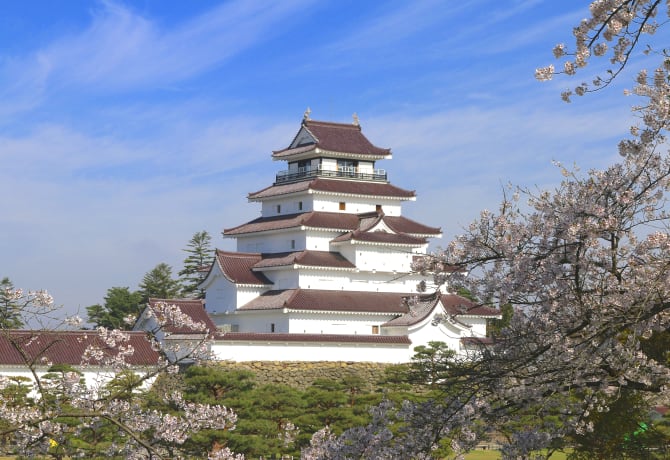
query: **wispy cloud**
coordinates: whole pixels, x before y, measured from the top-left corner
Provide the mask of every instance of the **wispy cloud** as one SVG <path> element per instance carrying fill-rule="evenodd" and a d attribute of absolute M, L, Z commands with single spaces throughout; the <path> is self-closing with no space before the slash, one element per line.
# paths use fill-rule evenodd
<path fill-rule="evenodd" d="M 200 74 L 220 65 L 230 58 L 251 47 L 281 34 L 292 16 L 312 0 L 290 0 L 274 2 L 236 0 L 225 3 L 200 15 L 185 21 L 174 28 L 162 28 L 160 23 L 141 15 L 127 6 L 107 0 L 93 10 L 89 26 L 77 33 L 62 37 L 25 56 L 6 56 L 0 63 L 0 80 L 2 84 L 4 100 L 10 103 L 3 108 L 5 112 L 24 110 L 35 106 L 49 89 L 60 91 L 64 89 L 117 91 L 169 86 Z"/>

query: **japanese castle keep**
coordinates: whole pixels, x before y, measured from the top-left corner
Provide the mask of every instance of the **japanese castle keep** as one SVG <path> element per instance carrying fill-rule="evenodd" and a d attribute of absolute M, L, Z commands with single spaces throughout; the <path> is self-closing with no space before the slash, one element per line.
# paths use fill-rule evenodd
<path fill-rule="evenodd" d="M 206 292 L 205 311 L 217 329 L 211 350 L 218 359 L 238 361 L 262 360 L 407 362 L 412 357 L 414 347 L 433 341 L 442 341 L 463 355 L 485 337 L 487 319 L 498 317 L 499 311 L 473 305 L 465 298 L 436 290 L 430 279 L 412 271 L 411 265 L 414 258 L 426 253 L 430 238 L 440 238 L 441 230 L 402 216 L 402 203 L 416 200 L 415 192 L 392 185 L 383 164 L 393 156 L 390 149 L 376 146 L 365 137 L 356 116 L 351 124 L 310 120 L 308 111 L 289 146 L 273 152 L 272 159 L 285 165 L 270 186 L 248 194 L 248 201 L 260 204 L 261 216 L 251 221 L 223 230 L 224 237 L 237 239 L 237 252 L 217 250 L 214 263 L 201 286 Z M 421 295 L 409 304 L 405 299 L 417 295 L 417 284 L 426 281 L 431 295 Z"/>

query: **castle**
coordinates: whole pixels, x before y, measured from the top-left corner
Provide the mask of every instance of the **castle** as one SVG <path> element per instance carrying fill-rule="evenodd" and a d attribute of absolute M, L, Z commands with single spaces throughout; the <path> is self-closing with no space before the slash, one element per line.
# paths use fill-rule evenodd
<path fill-rule="evenodd" d="M 485 341 L 487 320 L 499 317 L 499 311 L 474 305 L 466 299 L 451 293 L 442 293 L 429 276 L 421 275 L 412 270 L 413 260 L 426 254 L 430 238 L 441 238 L 441 230 L 402 216 L 402 203 L 416 200 L 416 192 L 393 186 L 386 171 L 378 167 L 379 161 L 392 159 L 391 149 L 376 147 L 365 137 L 355 114 L 353 123 L 347 124 L 311 120 L 308 111 L 288 147 L 272 152 L 272 160 L 286 162 L 287 167 L 277 173 L 272 185 L 248 195 L 248 201 L 261 204 L 261 216 L 247 223 L 224 229 L 223 236 L 237 239 L 237 252 L 216 250 L 214 262 L 200 287 L 206 292 L 205 310 L 199 302 L 176 301 L 188 315 L 217 326 L 210 349 L 217 359 L 240 361 L 342 361 L 405 362 L 410 360 L 414 347 L 440 340 L 461 355 L 474 350 Z M 166 334 L 163 341 L 188 339 L 183 332 L 179 334 Z M 417 284 L 424 282 L 432 294 L 417 295 Z"/>

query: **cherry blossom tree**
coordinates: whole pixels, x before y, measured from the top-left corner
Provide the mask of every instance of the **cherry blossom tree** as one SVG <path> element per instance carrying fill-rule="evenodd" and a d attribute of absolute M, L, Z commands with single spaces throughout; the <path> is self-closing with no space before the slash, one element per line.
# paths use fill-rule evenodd
<path fill-rule="evenodd" d="M 554 57 L 564 61 L 557 69 L 553 64 L 536 69 L 536 78 L 542 81 L 547 80 L 558 74 L 574 75 L 583 69 L 595 58 L 605 58 L 610 63 L 602 74 L 594 76 L 590 82 L 583 81 L 575 87 L 562 93 L 563 99 L 568 102 L 573 94 L 581 96 L 589 92 L 597 91 L 609 85 L 623 70 L 637 51 L 642 54 L 660 54 L 663 67 L 668 65 L 668 49 L 656 49 L 644 41 L 645 37 L 653 35 L 667 20 L 670 13 L 667 1 L 657 0 L 594 0 L 589 7 L 589 16 L 581 21 L 573 30 L 575 40 L 573 48 L 562 43 L 556 45 L 553 50 Z"/>
<path fill-rule="evenodd" d="M 569 436 L 593 431 L 592 413 L 605 413 L 623 392 L 635 391 L 652 399 L 667 394 L 670 377 L 670 350 L 659 352 L 655 343 L 666 343 L 670 328 L 670 224 L 667 199 L 670 186 L 670 155 L 665 135 L 670 123 L 669 59 L 661 51 L 663 64 L 653 72 L 640 71 L 632 91 L 643 102 L 634 108 L 640 121 L 618 145 L 620 160 L 605 169 L 585 172 L 556 164 L 564 180 L 553 190 L 539 191 L 509 186 L 497 211 L 486 211 L 444 250 L 416 263 L 416 270 L 435 273 L 437 283 L 447 279 L 451 289 L 466 288 L 480 304 L 498 308 L 507 304 L 515 310 L 508 325 L 499 331 L 492 342 L 482 341 L 477 360 L 454 362 L 439 383 L 450 392 L 445 401 L 432 400 L 433 410 L 409 403 L 400 409 L 379 407 L 386 419 L 379 423 L 346 432 L 338 438 L 321 431 L 306 454 L 317 453 L 315 458 L 387 458 L 364 449 L 368 446 L 392 446 L 403 451 L 403 458 L 431 458 L 441 439 L 451 439 L 456 453 L 468 447 L 482 432 L 476 429 L 477 421 L 492 429 L 507 427 L 508 441 L 502 452 L 505 459 L 545 458 L 539 450 L 560 448 Z M 591 16 L 575 28 L 576 46 L 572 53 L 562 44 L 553 51 L 557 57 L 573 56 L 559 72 L 552 67 L 537 70 L 538 79 L 547 79 L 558 73 L 572 74 L 587 65 L 591 56 L 609 55 L 613 68 L 589 84 L 581 83 L 574 92 L 579 95 L 607 86 L 626 66 L 641 37 L 660 27 L 655 18 L 668 3 L 651 0 L 598 0 L 591 3 Z M 394 430 L 388 412 L 401 419 L 411 430 Z M 426 411 L 433 416 L 414 425 Z"/>
<path fill-rule="evenodd" d="M 86 349 L 78 366 L 50 366 L 48 350 L 58 344 L 43 339 L 49 336 L 44 330 L 18 332 L 0 328 L 0 333 L 14 354 L 22 357 L 24 366 L 31 378 L 13 378 L 0 375 L 0 452 L 11 454 L 61 457 L 120 456 L 127 458 L 182 458 L 180 447 L 192 433 L 205 429 L 234 430 L 237 415 L 222 405 L 200 404 L 186 401 L 178 390 L 164 392 L 165 405 L 171 409 L 165 413 L 144 404 L 143 389 L 162 375 L 177 372 L 177 366 L 163 358 L 157 358 L 153 364 L 140 367 L 133 364 L 134 347 L 130 332 L 99 327 L 95 330 L 82 332 L 96 337 Z M 33 316 L 42 320 L 58 318 L 59 312 L 47 291 L 27 292 L 13 290 L 4 293 L 16 304 L 22 306 L 22 318 Z M 165 304 L 164 311 L 156 314 L 157 321 L 165 318 L 173 324 L 182 324 L 191 328 L 200 326 L 185 315 L 181 318 L 175 308 Z M 234 454 L 223 445 L 211 451 L 202 453 L 212 458 L 241 460 L 243 456 Z M 99 369 L 117 376 L 110 382 L 107 377 L 85 383 L 81 373 L 91 369 Z M 192 354 L 184 353 L 184 359 L 196 359 L 203 347 L 198 345 Z M 75 317 L 62 322 L 73 327 L 81 321 Z M 34 320 L 27 319 L 28 324 L 34 324 Z"/>

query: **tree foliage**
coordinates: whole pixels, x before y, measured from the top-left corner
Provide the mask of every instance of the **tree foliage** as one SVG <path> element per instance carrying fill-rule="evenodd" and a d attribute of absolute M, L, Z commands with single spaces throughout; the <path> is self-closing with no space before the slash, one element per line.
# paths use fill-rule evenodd
<path fill-rule="evenodd" d="M 207 231 L 201 231 L 195 233 L 183 251 L 188 254 L 184 261 L 183 269 L 178 273 L 182 286 L 182 296 L 187 297 L 204 298 L 204 292 L 197 288 L 204 279 L 210 266 L 213 262 L 214 254 L 211 245 L 211 237 Z"/>
<path fill-rule="evenodd" d="M 236 416 L 231 410 L 217 403 L 211 404 L 186 401 L 178 387 L 165 387 L 160 395 L 161 405 L 149 405 L 150 400 L 146 397 L 146 387 L 159 376 L 173 374 L 177 368 L 160 357 L 139 367 L 133 363 L 134 347 L 129 332 L 101 327 L 94 331 L 88 331 L 79 340 L 95 337 L 82 353 L 80 365 L 58 363 L 50 364 L 50 350 L 58 346 L 63 336 L 51 331 L 39 330 L 18 332 L 0 328 L 3 342 L 11 349 L 11 355 L 22 362 L 25 376 L 17 377 L 0 376 L 0 455 L 21 455 L 33 458 L 111 458 L 185 458 L 184 443 L 196 433 L 206 429 L 227 430 L 235 426 Z M 21 307 L 20 314 L 32 323 L 49 319 L 52 327 L 77 326 L 82 321 L 75 317 L 63 319 L 52 298 L 44 291 L 28 292 L 13 290 L 6 293 Z M 227 448 L 207 445 L 196 452 L 194 456 L 241 460 Z M 169 319 L 178 325 L 187 323 L 192 319 L 173 313 Z M 184 353 L 184 359 L 196 359 L 198 347 L 194 347 L 194 353 Z M 91 378 L 83 379 L 83 372 L 90 372 Z M 117 374 L 110 382 L 109 372 Z M 145 356 L 151 348 L 147 345 Z M 61 323 L 53 322 L 60 317 Z"/>
<path fill-rule="evenodd" d="M 16 298 L 14 286 L 10 279 L 8 277 L 4 277 L 0 282 L 0 328 L 9 329 L 22 327 L 24 323 L 21 317 L 21 306 Z"/>
<path fill-rule="evenodd" d="M 150 298 L 171 299 L 178 297 L 181 289 L 178 281 L 172 278 L 172 269 L 167 263 L 160 263 L 151 270 L 145 274 L 139 286 L 140 290 L 142 304 L 146 304 Z"/>
<path fill-rule="evenodd" d="M 131 292 L 128 287 L 113 287 L 108 290 L 104 300 L 104 305 L 97 304 L 87 307 L 88 320 L 96 326 L 100 326 L 115 329 L 130 329 L 135 320 L 143 308 L 142 299 L 142 294 L 137 291 Z"/>
<path fill-rule="evenodd" d="M 428 408 L 416 403 L 390 408 L 379 407 L 379 422 L 334 437 L 322 432 L 313 440 L 317 458 L 384 458 L 384 446 L 391 446 L 405 458 L 430 457 L 439 440 L 461 428 L 468 436 L 458 438 L 453 450 L 463 450 L 478 433 L 473 420 L 482 420 L 491 428 L 515 427 L 502 451 L 504 459 L 533 457 L 542 449 L 552 449 L 565 440 L 586 433 L 597 425 L 594 414 L 605 413 L 624 401 L 622 395 L 642 395 L 653 400 L 667 391 L 670 375 L 664 341 L 670 327 L 670 223 L 667 198 L 670 187 L 670 156 L 665 135 L 670 121 L 669 61 L 661 50 L 661 66 L 653 72 L 640 71 L 632 92 L 644 101 L 635 108 L 640 121 L 619 144 L 620 159 L 609 167 L 584 173 L 557 165 L 564 179 L 554 190 L 536 192 L 517 186 L 506 192 L 497 212 L 486 211 L 443 251 L 416 263 L 417 270 L 434 270 L 441 280 L 440 266 L 463 268 L 449 271 L 450 283 L 468 289 L 481 304 L 497 307 L 509 304 L 514 313 L 490 346 L 483 342 L 477 359 L 470 362 L 454 362 L 440 383 L 451 390 L 446 401 L 433 400 Z M 572 53 L 562 44 L 554 50 L 556 57 L 572 55 L 562 71 L 570 75 L 588 63 L 591 56 L 609 55 L 614 67 L 603 77 L 574 89 L 578 95 L 607 85 L 629 63 L 640 37 L 665 23 L 655 19 L 666 3 L 654 0 L 598 0 L 591 3 L 591 16 L 574 29 L 576 44 Z M 427 413 L 434 414 L 411 430 L 389 430 L 399 417 L 409 427 Z M 539 79 L 549 79 L 556 71 L 551 67 L 537 70 Z M 571 91 L 562 96 L 569 101 Z M 477 417 L 466 417 L 476 411 Z"/>
<path fill-rule="evenodd" d="M 652 36 L 668 19 L 658 19 L 670 15 L 667 2 L 660 0 L 597 0 L 590 3 L 589 16 L 573 29 L 575 39 L 574 46 L 571 48 L 562 43 L 555 46 L 553 52 L 555 59 L 563 59 L 562 67 L 558 69 L 551 65 L 537 69 L 535 75 L 540 81 L 548 80 L 557 74 L 574 75 L 581 69 L 585 68 L 594 58 L 605 58 L 609 63 L 608 68 L 590 82 L 582 82 L 573 89 L 562 93 L 562 98 L 568 102 L 574 93 L 579 96 L 605 88 L 622 72 L 642 44 L 641 40 L 646 36 Z M 656 54 L 661 57 L 662 67 L 668 67 L 668 48 L 657 50 L 648 44 L 640 54 Z"/>

